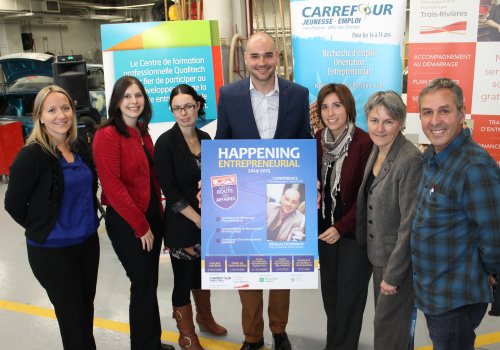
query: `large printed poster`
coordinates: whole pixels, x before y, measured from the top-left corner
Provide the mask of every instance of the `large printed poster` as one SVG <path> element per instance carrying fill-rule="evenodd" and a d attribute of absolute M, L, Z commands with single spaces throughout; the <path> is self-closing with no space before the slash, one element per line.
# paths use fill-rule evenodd
<path fill-rule="evenodd" d="M 473 0 L 469 1 L 453 0 L 410 0 L 410 13 L 408 79 L 408 106 L 407 133 L 419 134 L 419 143 L 430 143 L 421 130 L 418 112 L 418 97 L 420 92 L 431 79 L 443 76 L 454 80 L 463 88 L 467 117 L 475 120 L 473 139 L 489 152 L 500 165 L 500 41 L 498 41 L 499 31 L 487 23 L 491 20 L 500 21 L 500 7 L 490 0 Z"/>
<path fill-rule="evenodd" d="M 310 92 L 310 102 L 316 101 L 320 88 L 329 83 L 343 83 L 349 87 L 355 99 L 357 115 L 356 124 L 366 131 L 366 121 L 363 108 L 370 95 L 379 90 L 391 90 L 402 93 L 402 81 L 404 36 L 406 17 L 406 0 L 372 0 L 365 3 L 353 2 L 349 0 L 309 0 L 291 0 L 292 32 L 292 40 L 294 56 L 294 77 L 296 82 L 307 87 Z"/>
<path fill-rule="evenodd" d="M 203 163 L 202 172 L 202 289 L 318 289 L 317 262 L 317 209 L 316 144 L 315 140 L 203 140 L 202 144 Z"/>
<path fill-rule="evenodd" d="M 169 127 L 162 127 L 160 132 L 166 131 L 175 121 L 173 115 L 169 109 L 169 97 L 173 88 L 180 84 L 189 84 L 206 99 L 205 109 L 207 122 L 217 119 L 216 107 L 218 96 L 218 89 L 223 83 L 221 56 L 218 26 L 218 21 L 168 21 L 166 22 L 148 22 L 102 25 L 101 29 L 107 105 L 110 98 L 114 82 L 124 75 L 131 75 L 137 77 L 143 84 L 153 107 L 153 118 L 150 127 L 155 135 L 155 128 L 161 123 L 167 123 Z"/>

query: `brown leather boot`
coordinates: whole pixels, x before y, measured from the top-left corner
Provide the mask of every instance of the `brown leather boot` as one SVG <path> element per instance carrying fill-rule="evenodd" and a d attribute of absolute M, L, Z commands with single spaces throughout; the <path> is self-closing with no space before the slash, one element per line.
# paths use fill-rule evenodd
<path fill-rule="evenodd" d="M 223 327 L 216 323 L 213 317 L 211 310 L 211 305 L 210 298 L 211 294 L 210 290 L 192 289 L 192 292 L 196 306 L 196 321 L 201 331 L 205 332 L 209 332 L 214 335 L 218 336 L 227 335 L 227 330 Z"/>
<path fill-rule="evenodd" d="M 204 350 L 200 343 L 198 338 L 195 332 L 195 327 L 193 321 L 193 313 L 191 303 L 182 307 L 173 307 L 173 317 L 177 322 L 177 327 L 180 333 L 178 342 L 181 348 L 185 350 Z"/>

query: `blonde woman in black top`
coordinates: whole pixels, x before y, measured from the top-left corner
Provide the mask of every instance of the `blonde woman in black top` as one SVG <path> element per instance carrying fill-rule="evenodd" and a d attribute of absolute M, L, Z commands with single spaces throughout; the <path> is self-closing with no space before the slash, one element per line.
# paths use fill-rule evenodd
<path fill-rule="evenodd" d="M 99 259 L 99 239 L 97 233 L 99 222 L 97 215 L 97 176 L 92 158 L 84 141 L 77 138 L 75 108 L 67 92 L 58 86 L 53 85 L 43 88 L 35 99 L 33 112 L 34 128 L 25 145 L 17 155 L 10 169 L 11 173 L 9 185 L 5 197 L 5 209 L 25 230 L 29 263 L 35 276 L 45 290 L 54 307 L 60 330 L 64 350 L 92 350 L 96 348 L 93 332 L 94 305 Z"/>

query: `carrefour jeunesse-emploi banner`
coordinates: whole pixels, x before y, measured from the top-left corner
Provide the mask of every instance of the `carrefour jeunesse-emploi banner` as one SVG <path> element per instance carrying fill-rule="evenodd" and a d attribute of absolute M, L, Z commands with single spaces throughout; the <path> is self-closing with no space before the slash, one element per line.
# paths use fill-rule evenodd
<path fill-rule="evenodd" d="M 294 57 L 294 76 L 296 82 L 307 87 L 310 92 L 310 102 L 316 101 L 320 88 L 329 83 L 341 83 L 347 85 L 352 92 L 356 102 L 357 115 L 356 124 L 366 130 L 366 123 L 363 108 L 370 95 L 379 90 L 391 90 L 401 93 L 406 13 L 406 0 L 370 0 L 365 3 L 346 0 L 328 1 L 320 0 L 291 0 L 292 30 L 292 38 Z"/>
<path fill-rule="evenodd" d="M 202 175 L 202 288 L 207 289 L 314 289 L 318 288 L 317 263 L 317 207 L 316 140 L 202 140 L 203 163 Z"/>

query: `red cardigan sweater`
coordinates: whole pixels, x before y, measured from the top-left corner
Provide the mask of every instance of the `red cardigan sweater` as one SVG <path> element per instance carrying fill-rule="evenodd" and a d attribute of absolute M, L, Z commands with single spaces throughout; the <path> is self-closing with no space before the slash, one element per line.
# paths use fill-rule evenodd
<path fill-rule="evenodd" d="M 160 189 L 154 167 L 150 169 L 147 157 L 143 149 L 140 135 L 137 130 L 128 127 L 129 137 L 123 137 L 112 125 L 98 130 L 93 141 L 93 150 L 95 163 L 102 188 L 101 201 L 103 205 L 111 205 L 121 217 L 127 221 L 134 231 L 137 237 L 141 237 L 147 233 L 149 225 L 145 215 L 150 201 L 150 183 L 152 182 L 162 211 Z M 147 134 L 143 137 L 144 143 L 154 160 L 154 148 L 151 137 Z"/>
<path fill-rule="evenodd" d="M 342 202 L 343 215 L 341 219 L 333 223 L 333 225 L 342 237 L 350 231 L 355 237 L 357 201 L 358 191 L 362 182 L 367 161 L 373 147 L 373 143 L 368 134 L 360 128 L 356 127 L 347 155 L 344 160 L 341 172 L 340 185 L 340 191 Z M 318 177 L 320 177 L 323 152 L 321 144 L 321 133 L 323 129 L 314 134 L 317 142 L 317 155 Z M 322 188 L 325 185 L 321 183 Z M 321 208 L 319 214 L 321 216 Z"/>

